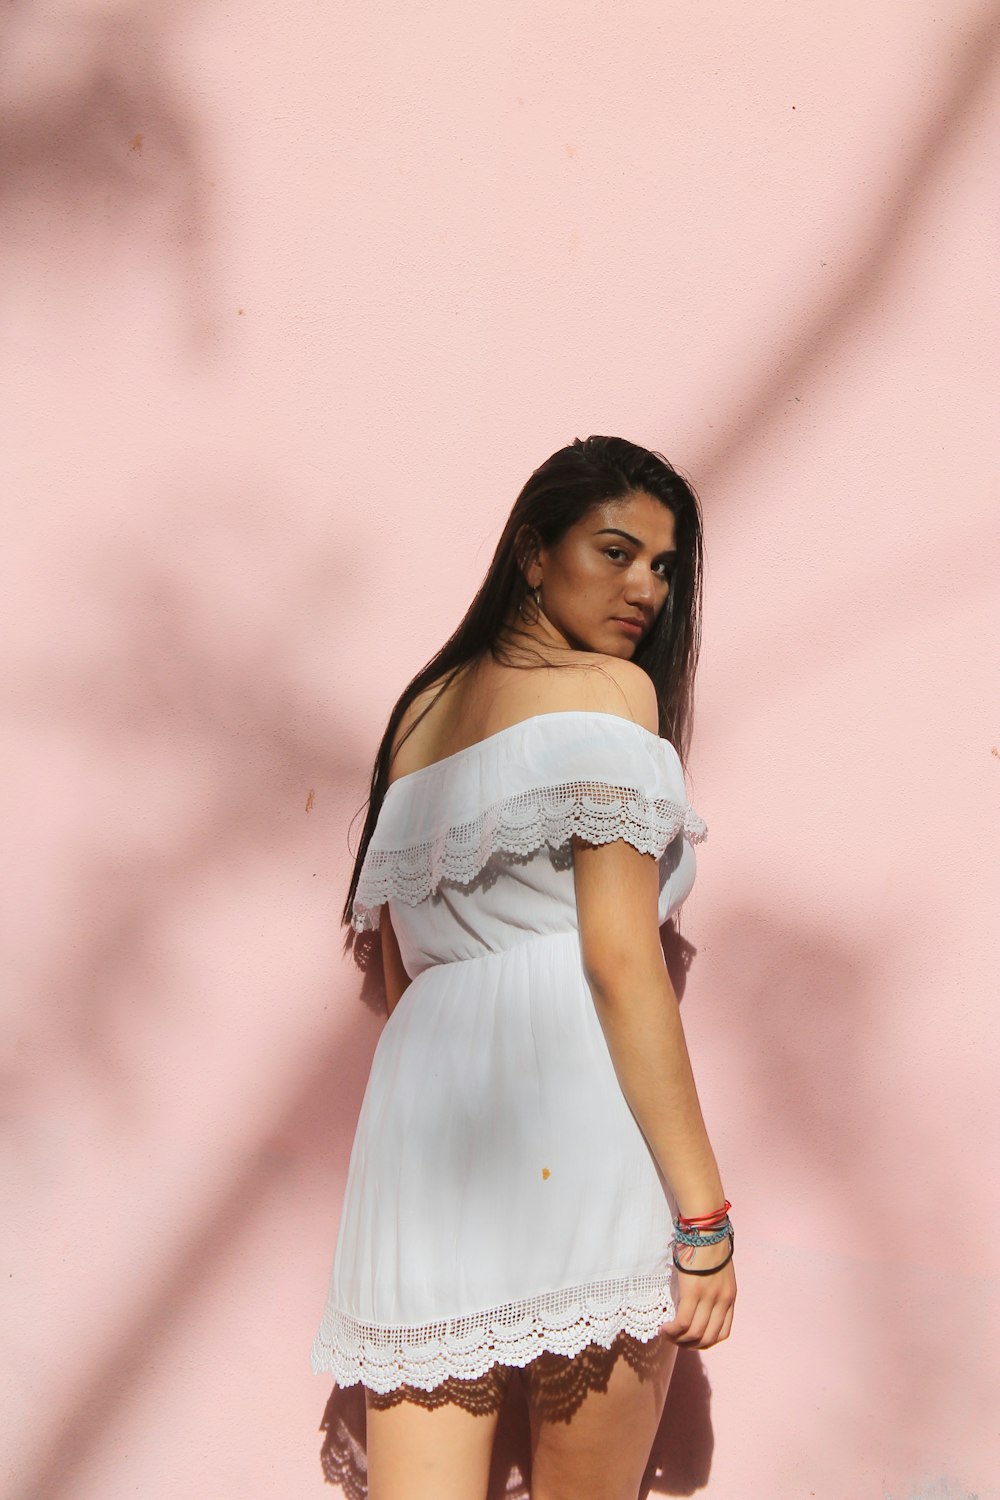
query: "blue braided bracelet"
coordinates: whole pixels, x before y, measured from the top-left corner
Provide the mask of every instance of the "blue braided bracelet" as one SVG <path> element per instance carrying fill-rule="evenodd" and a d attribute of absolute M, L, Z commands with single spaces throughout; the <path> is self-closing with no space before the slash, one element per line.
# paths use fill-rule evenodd
<path fill-rule="evenodd" d="M 672 1251 L 673 1266 L 679 1271 L 687 1275 L 706 1276 L 714 1274 L 728 1264 L 733 1259 L 735 1236 L 734 1230 L 727 1216 L 717 1227 L 707 1232 L 696 1229 L 686 1229 L 674 1219 L 675 1245 Z M 727 1238 L 730 1242 L 729 1254 L 717 1265 L 706 1268 L 695 1268 L 682 1265 L 677 1259 L 676 1250 L 676 1242 L 695 1248 L 716 1244 Z"/>
<path fill-rule="evenodd" d="M 695 1228 L 684 1228 L 677 1219 L 673 1221 L 676 1239 L 681 1243 L 695 1248 L 715 1244 L 728 1237 L 732 1229 L 728 1215 L 720 1224 L 709 1231 L 705 1231 Z"/>

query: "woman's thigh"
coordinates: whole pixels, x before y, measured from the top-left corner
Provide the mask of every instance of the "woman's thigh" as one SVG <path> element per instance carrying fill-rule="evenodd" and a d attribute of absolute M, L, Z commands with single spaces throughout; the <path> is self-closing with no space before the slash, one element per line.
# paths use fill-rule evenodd
<path fill-rule="evenodd" d="M 524 1371 L 532 1431 L 532 1500 L 636 1500 L 660 1420 L 677 1350 L 676 1345 L 661 1334 L 647 1344 L 621 1335 L 608 1351 L 594 1345 L 571 1359 L 545 1355 Z"/>
<path fill-rule="evenodd" d="M 479 1500 L 486 1496 L 493 1442 L 511 1371 L 497 1365 L 477 1381 L 450 1380 L 429 1393 L 405 1388 L 383 1397 L 366 1390 L 368 1500 Z"/>

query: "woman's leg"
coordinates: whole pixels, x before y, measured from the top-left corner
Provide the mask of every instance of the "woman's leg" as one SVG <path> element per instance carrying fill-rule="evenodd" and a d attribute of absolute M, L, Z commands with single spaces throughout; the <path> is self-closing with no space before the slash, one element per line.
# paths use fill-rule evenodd
<path fill-rule="evenodd" d="M 477 1500 L 486 1496 L 494 1436 L 511 1371 L 497 1365 L 477 1380 L 450 1380 L 430 1392 L 404 1387 L 383 1397 L 366 1390 L 368 1485 L 368 1500 Z"/>
<path fill-rule="evenodd" d="M 532 1500 L 636 1500 L 660 1419 L 678 1347 L 662 1334 L 644 1344 L 623 1334 L 608 1351 L 593 1346 L 571 1359 L 544 1355 L 524 1371 L 532 1429 Z"/>

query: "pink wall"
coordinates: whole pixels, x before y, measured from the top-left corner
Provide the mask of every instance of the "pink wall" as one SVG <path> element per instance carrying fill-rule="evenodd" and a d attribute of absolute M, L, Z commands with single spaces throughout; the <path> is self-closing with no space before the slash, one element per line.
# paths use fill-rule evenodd
<path fill-rule="evenodd" d="M 380 1021 L 339 949 L 347 831 L 388 704 L 465 608 L 515 493 L 534 464 L 575 435 L 614 431 L 663 449 L 701 484 L 710 558 L 693 798 L 712 826 L 684 930 L 697 949 L 684 1006 L 706 1108 L 739 1222 L 740 1313 L 729 1345 L 681 1360 L 661 1492 L 733 1500 L 986 1500 L 997 1495 L 996 1051 L 998 848 L 996 153 L 998 22 L 985 0 L 894 0 L 842 6 L 597 4 L 388 6 L 59 1 L 4 9 L 0 270 L 3 452 L 6 903 L 5 1413 L 10 1429 L 7 1493 L 21 1500 L 299 1499 L 324 1493 L 316 1431 L 328 1388 L 309 1372 L 354 1116 Z"/>

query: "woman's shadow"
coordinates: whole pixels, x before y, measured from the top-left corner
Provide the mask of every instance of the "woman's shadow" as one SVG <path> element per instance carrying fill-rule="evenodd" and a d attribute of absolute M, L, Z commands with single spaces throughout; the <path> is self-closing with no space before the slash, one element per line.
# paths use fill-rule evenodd
<path fill-rule="evenodd" d="M 680 1349 L 678 1354 L 664 1409 L 640 1492 L 640 1500 L 655 1496 L 690 1496 L 707 1484 L 710 1471 L 713 1440 L 710 1420 L 710 1389 L 700 1356 L 695 1351 Z M 368 1500 L 364 1388 L 359 1385 L 333 1388 L 323 1416 L 321 1461 L 325 1482 L 340 1489 L 346 1500 Z M 488 1491 L 488 1500 L 530 1500 L 531 1450 L 527 1402 L 522 1374 L 515 1370 L 502 1401 Z M 562 1381 L 554 1388 L 546 1415 L 550 1420 L 568 1419 L 586 1391 L 573 1391 Z M 600 1367 L 600 1354 L 593 1363 Z"/>

